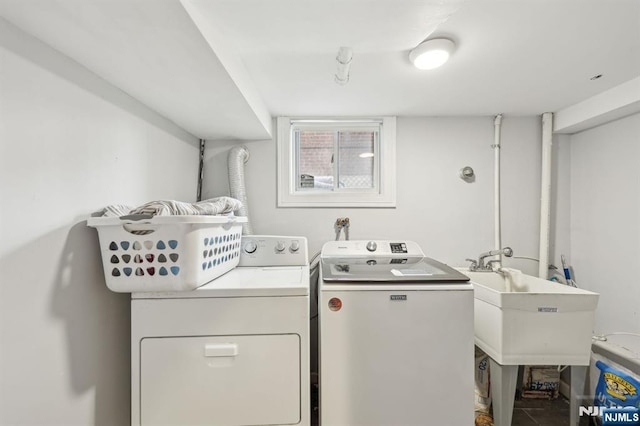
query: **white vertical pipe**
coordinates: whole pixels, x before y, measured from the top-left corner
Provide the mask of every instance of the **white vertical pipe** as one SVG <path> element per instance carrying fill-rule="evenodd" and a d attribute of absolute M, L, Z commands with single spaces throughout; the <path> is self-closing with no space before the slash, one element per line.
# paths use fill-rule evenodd
<path fill-rule="evenodd" d="M 550 208 L 551 186 L 551 169 L 552 151 L 553 129 L 553 113 L 547 112 L 542 115 L 542 161 L 541 184 L 541 202 L 540 225 L 539 270 L 538 274 L 540 278 L 547 279 L 548 274 L 549 256 L 550 232 Z"/>
<path fill-rule="evenodd" d="M 494 246 L 495 250 L 499 250 L 502 248 L 501 237 L 501 197 L 500 174 L 501 169 L 500 162 L 501 138 L 501 130 L 502 114 L 498 114 L 494 120 L 494 143 L 492 147 L 494 150 Z M 502 254 L 498 257 L 502 262 Z"/>

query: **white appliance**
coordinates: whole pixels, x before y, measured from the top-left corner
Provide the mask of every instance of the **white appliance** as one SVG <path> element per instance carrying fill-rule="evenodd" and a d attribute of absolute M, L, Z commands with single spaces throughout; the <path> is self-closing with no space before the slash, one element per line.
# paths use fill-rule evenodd
<path fill-rule="evenodd" d="M 309 393 L 309 265 L 306 239 L 301 237 L 259 236 L 243 236 L 240 262 L 237 268 L 193 291 L 132 294 L 132 426 L 247 425 L 306 425 L 310 424 Z"/>
<path fill-rule="evenodd" d="M 474 359 L 473 288 L 468 278 L 450 267 L 425 256 L 417 244 L 409 241 L 334 241 L 324 245 L 321 256 L 319 311 L 320 320 L 320 423 L 325 426 L 424 425 L 442 425 L 461 426 L 474 424 Z"/>

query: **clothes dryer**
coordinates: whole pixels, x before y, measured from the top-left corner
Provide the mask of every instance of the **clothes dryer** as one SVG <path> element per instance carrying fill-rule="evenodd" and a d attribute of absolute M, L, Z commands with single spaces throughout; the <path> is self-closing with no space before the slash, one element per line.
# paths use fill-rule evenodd
<path fill-rule="evenodd" d="M 260 236 L 243 236 L 240 262 L 237 268 L 193 291 L 132 294 L 132 426 L 181 425 L 306 425 L 310 424 L 309 397 L 309 270 L 306 238 L 300 237 Z"/>

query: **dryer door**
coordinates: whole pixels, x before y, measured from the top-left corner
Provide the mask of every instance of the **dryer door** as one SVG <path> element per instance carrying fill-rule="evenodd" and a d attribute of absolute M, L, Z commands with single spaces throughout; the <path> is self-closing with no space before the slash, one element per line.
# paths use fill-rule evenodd
<path fill-rule="evenodd" d="M 260 335 L 146 338 L 141 341 L 141 424 L 149 426 L 170 425 L 248 425 L 293 424 L 299 423 L 301 417 L 300 382 L 300 337 L 296 334 Z"/>

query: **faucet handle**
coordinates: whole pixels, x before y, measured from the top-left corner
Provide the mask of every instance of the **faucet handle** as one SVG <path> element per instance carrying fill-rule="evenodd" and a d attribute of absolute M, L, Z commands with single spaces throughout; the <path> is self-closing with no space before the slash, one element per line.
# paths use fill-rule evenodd
<path fill-rule="evenodd" d="M 492 271 L 496 271 L 501 270 L 502 267 L 501 262 L 499 259 L 495 259 L 487 262 L 486 267 L 486 269 Z"/>
<path fill-rule="evenodd" d="M 471 271 L 473 271 L 477 270 L 478 264 L 478 262 L 474 259 L 470 259 L 468 258 L 464 260 L 472 263 L 469 266 L 469 270 Z"/>

